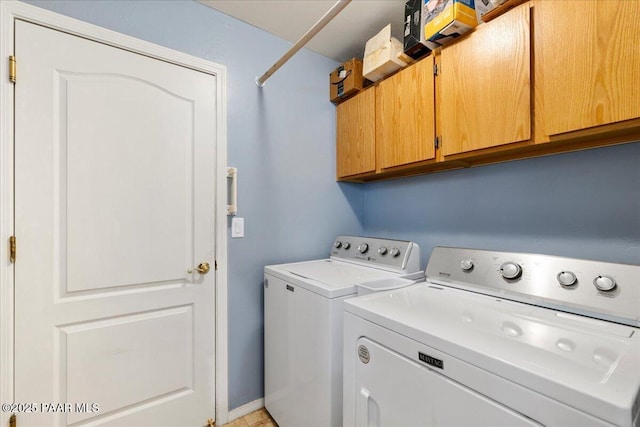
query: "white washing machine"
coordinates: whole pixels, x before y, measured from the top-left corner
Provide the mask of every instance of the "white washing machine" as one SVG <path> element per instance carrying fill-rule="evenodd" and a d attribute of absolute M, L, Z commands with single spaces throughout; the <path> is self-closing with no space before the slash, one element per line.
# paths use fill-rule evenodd
<path fill-rule="evenodd" d="M 426 270 L 427 282 L 398 290 L 359 297 L 345 302 L 344 347 L 344 426 L 412 427 L 419 426 L 562 426 L 639 426 L 640 407 L 640 266 L 616 264 L 540 255 L 438 247 L 432 253 Z"/>
<path fill-rule="evenodd" d="M 420 250 L 417 244 L 405 241 L 349 236 L 339 236 L 334 242 L 330 258 L 311 261 L 265 267 L 264 290 L 265 364 L 265 406 L 280 427 L 342 426 L 342 359 L 343 301 L 356 295 L 403 287 L 425 279 L 420 266 Z"/>

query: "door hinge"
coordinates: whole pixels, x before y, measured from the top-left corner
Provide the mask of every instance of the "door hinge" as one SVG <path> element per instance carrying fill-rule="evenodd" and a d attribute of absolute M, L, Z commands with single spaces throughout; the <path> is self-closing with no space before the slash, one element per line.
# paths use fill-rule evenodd
<path fill-rule="evenodd" d="M 15 56 L 11 55 L 10 57 L 9 55 L 9 78 L 11 82 L 15 84 L 16 82 L 16 74 L 17 76 L 16 67 L 16 60 Z"/>
<path fill-rule="evenodd" d="M 16 238 L 15 236 L 11 236 L 9 239 L 10 247 L 10 259 L 11 263 L 15 263 L 16 257 Z"/>
<path fill-rule="evenodd" d="M 17 427 L 17 419 L 15 414 L 12 414 L 9 419 L 9 427 Z"/>
<path fill-rule="evenodd" d="M 433 74 L 434 76 L 438 76 L 439 74 L 439 69 L 438 64 L 434 64 L 433 67 Z"/>
<path fill-rule="evenodd" d="M 439 135 L 434 138 L 434 147 L 436 150 L 440 148 L 441 143 Z"/>

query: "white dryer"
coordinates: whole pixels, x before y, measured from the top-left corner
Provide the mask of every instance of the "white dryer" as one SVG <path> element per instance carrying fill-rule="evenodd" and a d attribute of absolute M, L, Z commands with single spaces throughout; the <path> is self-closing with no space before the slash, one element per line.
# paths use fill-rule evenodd
<path fill-rule="evenodd" d="M 324 259 L 265 267 L 264 296 L 265 406 L 280 427 L 342 426 L 342 358 L 343 300 L 358 295 L 408 286 L 425 279 L 420 266 L 420 250 L 417 244 L 405 241 L 349 236 L 340 236 L 335 240 L 329 259 Z"/>
<path fill-rule="evenodd" d="M 640 407 L 640 266 L 616 264 L 550 256 L 437 247 L 432 253 L 426 270 L 427 282 L 398 290 L 359 297 L 345 302 L 344 367 L 344 426 L 412 427 L 419 426 L 541 426 L 639 426 Z"/>

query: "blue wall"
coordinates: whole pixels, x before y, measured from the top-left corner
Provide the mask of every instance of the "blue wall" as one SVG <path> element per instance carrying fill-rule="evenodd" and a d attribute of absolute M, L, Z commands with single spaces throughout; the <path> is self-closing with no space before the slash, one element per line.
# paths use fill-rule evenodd
<path fill-rule="evenodd" d="M 435 245 L 540 253 L 624 263 L 640 264 L 640 142 L 629 144 L 453 171 L 367 185 L 365 191 L 364 234 L 413 240 L 421 245 L 423 264 Z"/>
<path fill-rule="evenodd" d="M 263 396 L 263 377 L 262 278 L 264 265 L 283 262 L 326 257 L 336 234 L 362 233 L 361 223 L 363 200 L 362 186 L 335 183 L 335 114 L 333 105 L 328 101 L 328 75 L 337 65 L 334 61 L 303 49 L 275 74 L 261 90 L 254 80 L 270 67 L 292 44 L 193 1 L 30 1 L 34 5 L 228 66 L 228 164 L 239 169 L 239 216 L 245 218 L 245 239 L 229 239 L 229 408 L 233 409 Z"/>

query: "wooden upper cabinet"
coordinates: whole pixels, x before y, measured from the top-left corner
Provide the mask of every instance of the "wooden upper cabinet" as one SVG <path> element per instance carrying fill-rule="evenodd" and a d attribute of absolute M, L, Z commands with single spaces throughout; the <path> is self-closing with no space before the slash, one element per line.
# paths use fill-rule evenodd
<path fill-rule="evenodd" d="M 583 0 L 579 1 L 538 1 L 533 4 L 535 31 L 535 79 L 537 123 L 544 135 L 552 135 L 609 124 L 640 117 L 640 1 Z"/>
<path fill-rule="evenodd" d="M 378 169 L 385 169 L 435 158 L 434 140 L 435 132 L 434 78 L 433 71 L 434 60 L 432 55 L 401 71 L 380 83 L 376 88 L 376 126 L 377 162 Z"/>
<path fill-rule="evenodd" d="M 455 43 L 442 49 L 441 60 L 439 103 L 443 154 L 447 156 L 518 142 L 531 140 L 531 94 L 530 9 L 528 5 L 523 5 L 478 28 L 474 32 Z M 569 15 L 581 15 L 581 11 L 573 10 Z"/>
<path fill-rule="evenodd" d="M 371 88 L 343 102 L 336 107 L 337 114 L 336 121 L 337 136 L 336 143 L 337 174 L 338 178 L 375 172 L 376 165 L 375 148 L 375 88 Z"/>

